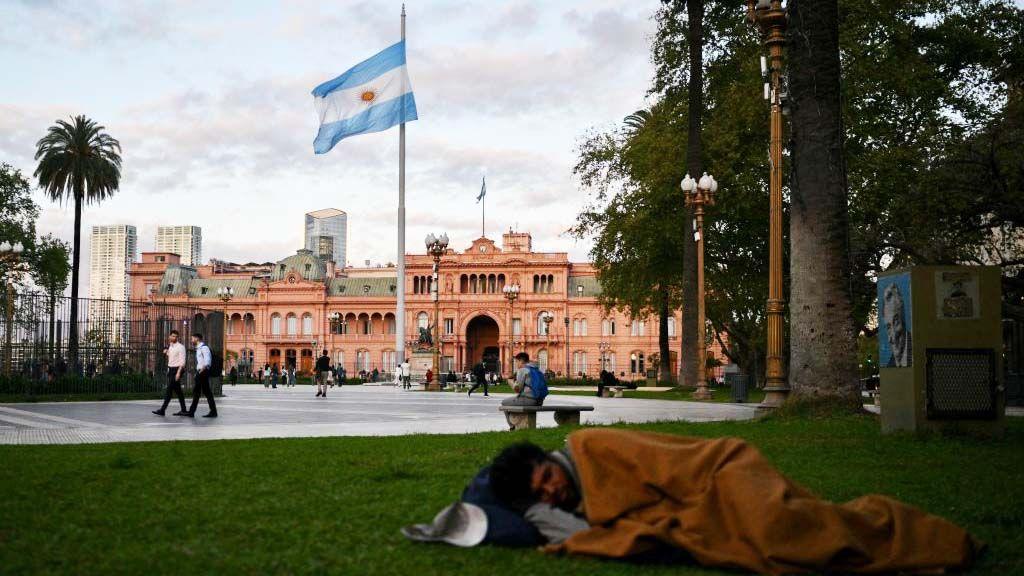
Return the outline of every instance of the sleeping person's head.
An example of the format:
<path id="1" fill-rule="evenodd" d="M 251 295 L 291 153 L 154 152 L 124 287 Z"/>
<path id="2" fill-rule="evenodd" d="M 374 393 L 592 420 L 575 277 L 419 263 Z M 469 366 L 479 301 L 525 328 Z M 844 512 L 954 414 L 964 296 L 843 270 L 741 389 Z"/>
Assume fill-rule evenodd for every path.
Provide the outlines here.
<path id="1" fill-rule="evenodd" d="M 555 507 L 572 508 L 579 499 L 574 484 L 566 470 L 540 447 L 532 443 L 524 442 L 507 446 L 494 460 L 490 469 L 490 483 L 495 496 L 507 506 L 514 509 L 524 509 L 538 502 L 543 502 Z"/>

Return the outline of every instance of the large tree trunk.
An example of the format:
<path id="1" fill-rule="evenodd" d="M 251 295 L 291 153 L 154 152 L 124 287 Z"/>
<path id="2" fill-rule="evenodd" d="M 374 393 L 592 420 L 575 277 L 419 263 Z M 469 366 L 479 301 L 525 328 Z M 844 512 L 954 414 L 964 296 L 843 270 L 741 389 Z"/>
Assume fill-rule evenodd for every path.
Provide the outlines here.
<path id="1" fill-rule="evenodd" d="M 668 330 L 668 319 L 672 315 L 672 311 L 669 306 L 669 297 L 667 292 L 663 290 L 659 313 L 659 355 L 660 359 L 658 369 L 658 380 L 661 382 L 670 382 L 673 378 L 671 373 L 670 348 Z"/>
<path id="2" fill-rule="evenodd" d="M 841 114 L 837 0 L 791 0 L 788 5 L 790 24 L 788 31 L 792 153 L 791 210 L 790 381 L 795 396 L 829 397 L 855 405 L 859 404 L 856 337 L 851 306 L 847 184 L 843 150 L 843 130 Z"/>
<path id="3" fill-rule="evenodd" d="M 72 267 L 71 294 L 68 344 L 69 368 L 78 374 L 78 352 L 79 345 L 78 338 L 78 304 L 81 237 L 81 223 L 82 201 L 81 195 L 76 189 L 75 194 L 75 211 Z"/>
<path id="4" fill-rule="evenodd" d="M 703 107 L 702 36 L 703 0 L 687 0 L 689 63 L 688 96 L 688 131 L 686 161 L 687 170 L 692 177 L 699 178 L 702 170 L 702 149 L 701 128 Z M 697 261 L 696 246 L 692 239 L 692 213 L 688 208 L 683 210 L 684 216 L 681 233 L 688 239 L 684 243 L 683 262 L 681 349 L 681 372 L 683 386 L 693 388 L 697 386 L 700 369 L 697 351 L 698 342 L 697 309 Z"/>

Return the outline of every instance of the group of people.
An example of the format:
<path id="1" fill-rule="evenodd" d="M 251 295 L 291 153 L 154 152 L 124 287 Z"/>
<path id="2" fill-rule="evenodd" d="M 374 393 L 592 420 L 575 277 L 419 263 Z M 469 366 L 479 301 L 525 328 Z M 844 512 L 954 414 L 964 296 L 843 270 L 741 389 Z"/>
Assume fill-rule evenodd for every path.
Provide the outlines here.
<path id="1" fill-rule="evenodd" d="M 194 333 L 191 337 L 191 343 L 195 350 L 196 360 L 192 403 L 190 407 L 186 408 L 182 384 L 182 379 L 185 373 L 187 355 L 185 347 L 179 340 L 178 330 L 172 330 L 169 336 L 169 345 L 164 351 L 167 361 L 167 385 L 162 407 L 152 413 L 163 417 L 173 395 L 176 394 L 180 405 L 180 410 L 172 415 L 177 416 L 194 417 L 201 396 L 206 396 L 210 411 L 202 417 L 213 418 L 218 416 L 215 400 L 209 381 L 213 367 L 213 356 L 201 333 Z"/>

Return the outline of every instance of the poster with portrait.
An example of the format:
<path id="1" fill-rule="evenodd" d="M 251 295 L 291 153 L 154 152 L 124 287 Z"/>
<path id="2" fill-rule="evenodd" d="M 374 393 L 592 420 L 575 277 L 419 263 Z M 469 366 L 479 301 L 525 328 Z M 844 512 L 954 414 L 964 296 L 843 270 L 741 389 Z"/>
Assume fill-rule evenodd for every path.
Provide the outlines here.
<path id="1" fill-rule="evenodd" d="M 912 367 L 912 301 L 910 272 L 880 277 L 877 284 L 878 298 L 878 323 L 879 361 L 881 367 Z"/>
<path id="2" fill-rule="evenodd" d="M 969 319 L 976 319 L 980 317 L 979 296 L 979 279 L 977 273 L 969 270 L 935 272 L 936 302 L 936 309 L 938 318 L 944 320 Z"/>

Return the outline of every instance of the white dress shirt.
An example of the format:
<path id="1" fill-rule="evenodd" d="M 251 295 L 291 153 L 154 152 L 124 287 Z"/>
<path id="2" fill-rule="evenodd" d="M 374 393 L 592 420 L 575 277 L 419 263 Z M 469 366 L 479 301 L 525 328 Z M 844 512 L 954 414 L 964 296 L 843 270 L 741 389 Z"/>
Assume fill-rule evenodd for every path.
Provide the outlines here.
<path id="1" fill-rule="evenodd" d="M 178 368 L 184 366 L 186 362 L 186 350 L 183 344 L 179 342 L 176 342 L 169 345 L 167 354 L 168 366 L 170 368 Z"/>
<path id="2" fill-rule="evenodd" d="M 196 348 L 196 371 L 200 372 L 210 367 L 212 362 L 211 352 L 208 346 L 204 343 L 200 342 Z"/>

